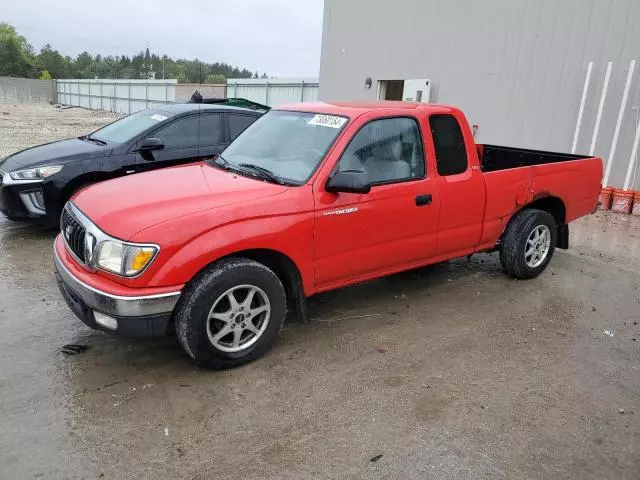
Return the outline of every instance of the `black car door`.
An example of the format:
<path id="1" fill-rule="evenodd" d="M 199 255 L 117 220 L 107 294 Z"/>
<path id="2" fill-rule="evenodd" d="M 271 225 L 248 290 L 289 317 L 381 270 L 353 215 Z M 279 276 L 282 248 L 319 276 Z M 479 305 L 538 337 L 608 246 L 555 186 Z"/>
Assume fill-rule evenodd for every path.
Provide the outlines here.
<path id="1" fill-rule="evenodd" d="M 201 113 L 199 125 L 199 156 L 202 158 L 210 157 L 221 152 L 225 148 L 228 143 L 225 127 L 224 117 L 222 113 Z"/>
<path id="2" fill-rule="evenodd" d="M 148 134 L 137 143 L 136 171 L 141 172 L 195 161 L 199 160 L 198 145 L 199 121 L 199 114 L 195 113 L 191 115 L 181 117 Z M 151 138 L 158 139 L 162 142 L 162 148 L 151 150 L 140 150 L 140 146 L 143 140 Z"/>

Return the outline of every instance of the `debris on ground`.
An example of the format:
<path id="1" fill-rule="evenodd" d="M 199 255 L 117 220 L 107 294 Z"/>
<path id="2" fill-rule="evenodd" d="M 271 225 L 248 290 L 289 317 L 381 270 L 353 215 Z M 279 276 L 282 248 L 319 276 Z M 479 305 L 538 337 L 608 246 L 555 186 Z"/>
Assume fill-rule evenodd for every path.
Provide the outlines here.
<path id="1" fill-rule="evenodd" d="M 66 354 L 69 355 L 75 355 L 83 352 L 87 350 L 89 347 L 88 345 L 78 344 L 67 344 L 62 347 L 61 352 Z"/>
<path id="2" fill-rule="evenodd" d="M 379 312 L 375 314 L 356 315 L 354 316 L 344 317 L 331 319 L 327 319 L 327 320 L 320 318 L 315 318 L 311 320 L 313 321 L 326 322 L 331 322 L 347 320 L 364 318 L 368 318 L 382 315 Z"/>
<path id="3" fill-rule="evenodd" d="M 370 459 L 370 462 L 374 463 L 381 459 L 384 456 L 381 454 L 375 456 Z"/>
<path id="4" fill-rule="evenodd" d="M 619 414 L 624 414 L 625 412 L 626 411 L 622 408 L 619 408 L 618 411 Z"/>
<path id="5" fill-rule="evenodd" d="M 379 353 L 385 353 L 387 350 L 386 346 L 381 345 L 377 345 L 376 347 L 376 351 Z"/>
<path id="6" fill-rule="evenodd" d="M 164 434 L 165 436 L 169 436 L 169 430 L 166 426 L 164 429 Z"/>
<path id="7" fill-rule="evenodd" d="M 605 330 L 604 333 L 609 336 L 612 337 L 614 336 L 614 333 L 613 332 L 609 330 Z"/>

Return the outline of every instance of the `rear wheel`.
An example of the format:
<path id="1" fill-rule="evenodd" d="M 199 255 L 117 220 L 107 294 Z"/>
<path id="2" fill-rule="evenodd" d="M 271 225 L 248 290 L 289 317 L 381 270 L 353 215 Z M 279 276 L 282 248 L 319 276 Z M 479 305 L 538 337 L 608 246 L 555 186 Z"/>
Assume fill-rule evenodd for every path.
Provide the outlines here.
<path id="1" fill-rule="evenodd" d="M 517 214 L 510 222 L 503 237 L 500 250 L 500 257 L 503 268 L 509 275 L 522 279 L 528 279 L 536 277 L 546 268 L 554 253 L 557 239 L 557 227 L 554 217 L 547 212 L 535 209 L 527 209 Z"/>
<path id="2" fill-rule="evenodd" d="M 235 367 L 258 358 L 268 351 L 277 339 L 287 311 L 285 291 L 277 275 L 265 266 L 252 260 L 241 258 L 229 258 L 216 263 L 203 272 L 187 287 L 176 310 L 175 323 L 178 340 L 188 354 L 200 364 L 209 368 L 220 369 Z"/>

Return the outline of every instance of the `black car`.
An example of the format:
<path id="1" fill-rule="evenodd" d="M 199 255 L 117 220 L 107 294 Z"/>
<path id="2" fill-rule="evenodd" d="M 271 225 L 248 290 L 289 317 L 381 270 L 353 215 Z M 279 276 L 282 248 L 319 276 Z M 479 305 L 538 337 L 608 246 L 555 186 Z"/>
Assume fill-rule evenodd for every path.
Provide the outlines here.
<path id="1" fill-rule="evenodd" d="M 74 193 L 90 184 L 121 176 L 195 161 L 218 154 L 238 135 L 264 113 L 264 109 L 241 108 L 217 104 L 165 104 L 157 108 L 143 110 L 118 120 L 88 135 L 29 148 L 0 160 L 0 211 L 11 220 L 34 220 L 52 228 L 57 227 L 62 209 L 67 201 Z"/>

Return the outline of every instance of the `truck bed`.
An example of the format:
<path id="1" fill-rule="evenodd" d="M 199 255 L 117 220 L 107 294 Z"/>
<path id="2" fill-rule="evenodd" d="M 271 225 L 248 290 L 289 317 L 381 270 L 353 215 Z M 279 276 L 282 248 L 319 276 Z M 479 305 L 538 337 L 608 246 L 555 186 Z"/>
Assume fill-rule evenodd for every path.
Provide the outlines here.
<path id="1" fill-rule="evenodd" d="M 495 171 L 535 165 L 547 164 L 570 161 L 594 157 L 563 153 L 533 150 L 502 146 L 482 144 L 478 144 L 477 147 L 482 171 L 486 173 Z"/>

